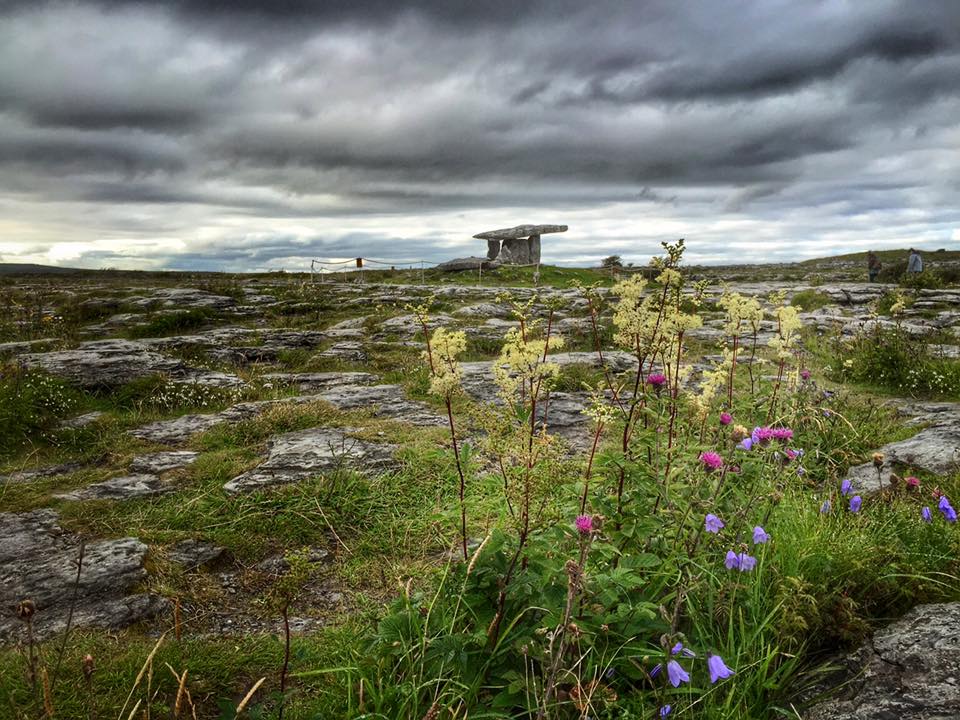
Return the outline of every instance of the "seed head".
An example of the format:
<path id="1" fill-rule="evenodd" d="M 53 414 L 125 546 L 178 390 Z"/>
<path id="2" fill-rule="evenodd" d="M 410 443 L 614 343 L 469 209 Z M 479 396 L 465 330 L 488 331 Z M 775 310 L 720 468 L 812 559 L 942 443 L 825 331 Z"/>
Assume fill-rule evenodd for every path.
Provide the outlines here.
<path id="1" fill-rule="evenodd" d="M 31 599 L 24 599 L 18 603 L 16 612 L 18 617 L 22 620 L 26 622 L 30 621 L 36 612 L 36 605 Z"/>

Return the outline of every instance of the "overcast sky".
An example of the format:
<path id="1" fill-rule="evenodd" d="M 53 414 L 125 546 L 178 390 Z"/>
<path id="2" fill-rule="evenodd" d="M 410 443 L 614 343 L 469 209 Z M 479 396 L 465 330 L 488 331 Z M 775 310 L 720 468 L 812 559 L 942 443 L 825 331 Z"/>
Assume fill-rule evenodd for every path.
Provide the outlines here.
<path id="1" fill-rule="evenodd" d="M 310 259 L 438 260 L 486 252 L 474 233 L 522 223 L 566 223 L 570 232 L 544 237 L 544 262 L 587 265 L 613 253 L 643 263 L 663 241 L 686 237 L 691 260 L 702 262 L 778 261 L 878 247 L 960 248 L 960 0 L 798 2 L 794 0 L 629 1 L 402 0 L 173 0 L 166 2 L 0 0 L 0 260 L 91 267 L 247 270 L 308 268 Z"/>

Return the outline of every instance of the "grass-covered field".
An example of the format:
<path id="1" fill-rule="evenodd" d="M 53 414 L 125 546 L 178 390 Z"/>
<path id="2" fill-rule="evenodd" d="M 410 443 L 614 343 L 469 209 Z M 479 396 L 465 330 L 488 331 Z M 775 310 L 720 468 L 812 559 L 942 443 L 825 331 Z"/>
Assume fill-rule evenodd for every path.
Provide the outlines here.
<path id="1" fill-rule="evenodd" d="M 318 330 L 363 314 L 367 361 L 322 357 L 327 346 L 282 351 L 276 360 L 233 366 L 192 345 L 177 356 L 197 366 L 236 373 L 246 382 L 241 389 L 187 390 L 159 375 L 114 388 L 83 390 L 9 360 L 0 377 L 0 474 L 69 462 L 70 469 L 45 478 L 0 484 L 0 511 L 17 513 L 54 507 L 65 530 L 89 539 L 136 537 L 149 546 L 144 590 L 170 599 L 172 611 L 148 625 L 113 631 L 83 629 L 0 650 L 0 716 L 16 718 L 161 717 L 233 718 L 650 718 L 670 714 L 714 720 L 798 717 L 823 691 L 837 657 L 918 603 L 960 600 L 960 530 L 940 500 L 960 501 L 960 471 L 937 476 L 912 467 L 897 467 L 899 481 L 873 493 L 840 485 L 850 467 L 870 462 L 875 449 L 918 432 L 884 402 L 892 396 L 960 400 L 958 363 L 916 348 L 896 327 L 853 338 L 802 328 L 796 312 L 830 304 L 815 288 L 788 302 L 757 302 L 734 293 L 703 303 L 678 271 L 682 248 L 674 248 L 649 283 L 635 273 L 610 295 L 565 308 L 546 301 L 514 307 L 522 329 L 475 332 L 480 322 L 454 312 L 479 298 L 420 297 L 423 330 L 406 337 L 379 330 L 383 321 L 412 311 L 382 298 L 351 308 L 338 288 L 264 277 L 258 291 L 273 296 L 250 326 Z M 278 405 L 252 418 L 219 425 L 190 438 L 182 448 L 200 453 L 193 465 L 173 471 L 176 492 L 143 499 L 73 501 L 54 497 L 122 473 L 134 457 L 167 448 L 127 434 L 147 422 L 228 407 L 238 401 L 290 399 L 297 389 L 262 377 L 277 372 L 371 372 L 451 422 L 427 428 L 377 416 L 371 409 L 341 410 L 323 401 Z M 396 445 L 396 465 L 384 472 L 336 471 L 288 485 L 231 496 L 223 483 L 261 463 L 272 437 L 317 426 L 350 428 L 356 437 Z M 54 285 L 8 283 L 3 290 L 23 313 L 8 318 L 9 340 L 48 339 L 56 348 L 76 345 L 88 327 L 130 310 L 123 302 L 144 292 L 125 275 L 115 303 L 66 303 Z M 153 311 L 99 335 L 144 338 L 196 333 L 239 321 L 219 310 Z M 618 373 L 587 365 L 553 365 L 550 357 L 561 351 L 590 351 L 597 345 L 634 356 L 636 369 Z M 577 432 L 560 438 L 542 428 L 544 408 L 564 395 L 583 399 L 587 416 Z M 186 571 L 169 558 L 170 547 L 188 538 L 224 547 L 226 557 L 203 571 Z M 505 368 L 482 397 L 462 391 L 460 363 L 495 359 Z M 613 285 L 610 271 L 543 268 L 540 286 Z M 485 274 L 482 283 L 531 287 L 532 268 Z M 243 299 L 241 278 L 204 279 L 203 289 Z M 61 429 L 61 420 L 95 410 L 105 414 L 83 429 Z M 562 315 L 585 322 L 559 345 L 556 326 Z M 720 323 L 722 339 L 689 338 L 705 320 Z M 401 282 L 407 277 L 367 274 L 366 281 Z M 183 284 L 183 278 L 149 278 L 153 286 Z M 262 564 L 287 557 L 279 576 Z M 760 325 L 768 335 L 749 362 Z M 894 299 L 883 318 L 902 318 Z M 293 627 L 287 653 L 284 620 Z"/>

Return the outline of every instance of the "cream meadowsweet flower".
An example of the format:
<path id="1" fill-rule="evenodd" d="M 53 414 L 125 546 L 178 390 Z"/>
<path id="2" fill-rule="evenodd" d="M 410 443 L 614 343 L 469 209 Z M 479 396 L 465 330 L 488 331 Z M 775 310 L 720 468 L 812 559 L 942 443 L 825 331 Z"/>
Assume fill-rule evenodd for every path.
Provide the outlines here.
<path id="1" fill-rule="evenodd" d="M 451 331 L 441 327 L 434 330 L 430 342 L 430 354 L 432 361 L 429 392 L 435 396 L 446 397 L 460 389 L 461 377 L 461 369 L 457 359 L 466 349 L 466 334 L 461 331 Z M 428 357 L 426 350 L 423 356 Z"/>

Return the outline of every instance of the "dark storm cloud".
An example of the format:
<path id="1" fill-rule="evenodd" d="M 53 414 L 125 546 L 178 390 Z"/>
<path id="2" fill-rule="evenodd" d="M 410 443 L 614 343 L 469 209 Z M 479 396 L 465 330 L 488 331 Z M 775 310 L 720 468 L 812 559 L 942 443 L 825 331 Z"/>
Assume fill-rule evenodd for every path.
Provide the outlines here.
<path id="1" fill-rule="evenodd" d="M 483 222 L 477 211 L 522 221 L 542 209 L 550 222 L 578 216 L 593 236 L 591 247 L 615 250 L 661 214 L 665 231 L 716 238 L 724 221 L 793 229 L 810 236 L 828 236 L 831 219 L 847 228 L 854 219 L 865 235 L 877 223 L 915 233 L 917 212 L 926 214 L 929 231 L 943 232 L 953 220 L 943 208 L 958 205 L 956 144 L 960 97 L 960 4 L 951 0 L 799 3 L 774 0 L 759 2 L 475 2 L 370 0 L 174 1 L 75 0 L 0 4 L 0 191 L 12 196 L 9 216 L 39 254 L 58 244 L 33 240 L 58 206 L 85 241 L 121 242 L 131 231 L 142 244 L 129 252 L 143 253 L 153 226 L 166 242 L 155 257 L 179 246 L 180 262 L 217 262 L 236 268 L 296 258 L 397 252 L 397 238 L 414 232 L 415 253 L 475 251 L 462 224 Z M 552 244 L 560 259 L 582 257 L 573 240 Z M 111 254 L 98 246 L 82 253 L 91 260 Z M 795 224 L 805 207 L 817 220 Z"/>

